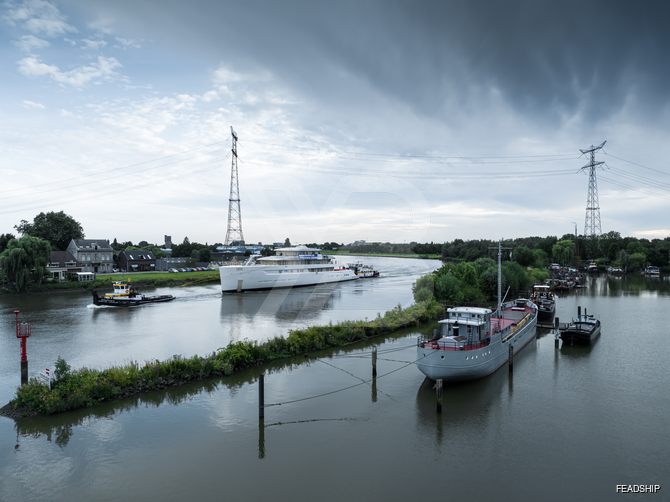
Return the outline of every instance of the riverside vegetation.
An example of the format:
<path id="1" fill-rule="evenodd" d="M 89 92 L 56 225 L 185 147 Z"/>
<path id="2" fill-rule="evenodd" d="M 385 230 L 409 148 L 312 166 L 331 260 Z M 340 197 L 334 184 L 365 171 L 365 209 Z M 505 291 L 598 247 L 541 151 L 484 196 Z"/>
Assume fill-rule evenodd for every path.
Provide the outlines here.
<path id="1" fill-rule="evenodd" d="M 260 344 L 252 341 L 235 342 L 207 356 L 195 356 L 187 358 L 176 355 L 165 361 L 154 360 L 141 364 L 135 362 L 125 365 L 100 370 L 85 368 L 74 370 L 61 357 L 57 360 L 54 373 L 55 378 L 51 390 L 35 378 L 18 388 L 15 398 L 2 409 L 2 414 L 15 417 L 53 414 L 90 406 L 99 403 L 197 380 L 231 375 L 240 370 L 259 366 L 278 359 L 291 357 L 323 349 L 341 347 L 378 336 L 386 335 L 404 328 L 420 325 L 437 318 L 442 312 L 442 306 L 433 299 L 415 304 L 405 309 L 397 307 L 370 321 L 350 321 L 290 331 L 287 337 L 276 337 Z"/>
<path id="2" fill-rule="evenodd" d="M 206 356 L 195 356 L 188 358 L 177 356 L 165 361 L 154 360 L 141 364 L 135 362 L 125 365 L 100 370 L 85 368 L 74 370 L 61 357 L 57 360 L 54 373 L 55 379 L 50 389 L 35 378 L 18 388 L 15 398 L 2 409 L 3 414 L 15 417 L 52 414 L 92 406 L 99 403 L 207 378 L 228 376 L 245 369 L 257 367 L 269 362 L 325 349 L 341 347 L 433 321 L 443 314 L 445 305 L 455 304 L 490 305 L 493 301 L 497 283 L 497 264 L 489 258 L 481 258 L 473 262 L 447 263 L 436 271 L 418 279 L 413 288 L 415 304 L 405 309 L 399 306 L 370 321 L 350 321 L 290 331 L 287 337 L 276 337 L 263 343 L 248 341 L 235 342 Z M 525 269 L 514 261 L 503 264 L 503 284 L 514 294 L 525 294 L 531 284 L 546 279 L 547 271 L 538 269 Z"/>

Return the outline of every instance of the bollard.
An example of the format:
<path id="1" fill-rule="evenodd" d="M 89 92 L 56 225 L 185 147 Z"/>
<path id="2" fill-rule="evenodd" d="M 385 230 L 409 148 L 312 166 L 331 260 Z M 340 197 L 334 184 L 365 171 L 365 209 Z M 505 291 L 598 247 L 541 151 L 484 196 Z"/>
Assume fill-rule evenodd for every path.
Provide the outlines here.
<path id="1" fill-rule="evenodd" d="M 436 382 L 435 386 L 436 394 L 436 409 L 438 414 L 442 414 L 442 407 L 443 385 L 443 380 L 439 378 Z"/>
<path id="2" fill-rule="evenodd" d="M 377 349 L 375 346 L 372 351 L 372 358 L 371 356 L 372 362 L 372 377 L 375 378 L 377 377 Z"/>
<path id="3" fill-rule="evenodd" d="M 264 375 L 262 372 L 259 376 L 259 381 L 258 379 L 259 385 L 259 419 L 262 420 L 264 419 Z"/>
<path id="4" fill-rule="evenodd" d="M 509 372 L 512 373 L 513 371 L 513 361 L 514 351 L 513 347 L 510 342 L 508 353 L 508 364 Z"/>

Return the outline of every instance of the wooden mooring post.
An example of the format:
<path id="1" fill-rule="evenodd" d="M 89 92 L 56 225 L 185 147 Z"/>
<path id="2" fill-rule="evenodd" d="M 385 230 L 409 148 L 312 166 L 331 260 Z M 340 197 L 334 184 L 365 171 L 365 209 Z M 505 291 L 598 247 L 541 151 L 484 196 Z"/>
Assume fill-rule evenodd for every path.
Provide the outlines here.
<path id="1" fill-rule="evenodd" d="M 513 346 L 510 341 L 508 356 L 508 364 L 509 372 L 512 373 L 513 371 L 513 366 L 514 350 Z"/>
<path id="2" fill-rule="evenodd" d="M 377 349 L 376 347 L 372 349 L 371 362 L 372 360 L 372 378 L 376 378 L 377 376 Z"/>
<path id="3" fill-rule="evenodd" d="M 258 439 L 258 455 L 259 459 L 265 458 L 265 442 L 264 431 L 265 427 L 264 422 L 264 373 L 260 373 L 258 380 L 259 385 L 258 389 L 259 391 L 259 407 L 258 414 L 259 412 L 258 430 L 259 434 Z"/>
<path id="4" fill-rule="evenodd" d="M 438 414 L 442 413 L 443 388 L 443 379 L 438 379 L 435 384 L 436 398 L 436 410 Z"/>
<path id="5" fill-rule="evenodd" d="M 558 317 L 555 317 L 554 325 L 555 343 L 554 341 L 555 347 L 556 348 L 560 347 L 559 346 L 559 335 L 560 331 L 559 330 L 560 322 Z"/>
<path id="6" fill-rule="evenodd" d="M 262 420 L 264 419 L 264 373 L 260 373 L 258 381 L 259 385 L 258 389 L 259 391 L 259 419 Z"/>

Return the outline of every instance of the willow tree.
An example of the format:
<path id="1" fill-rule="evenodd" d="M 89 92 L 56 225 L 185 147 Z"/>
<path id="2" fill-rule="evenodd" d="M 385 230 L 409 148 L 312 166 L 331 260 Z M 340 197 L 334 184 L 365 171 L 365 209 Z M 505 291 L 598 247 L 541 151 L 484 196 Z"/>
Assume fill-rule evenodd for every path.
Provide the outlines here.
<path id="1" fill-rule="evenodd" d="M 46 265 L 48 264 L 51 250 L 51 246 L 48 241 L 40 238 L 27 236 L 9 241 L 6 248 L 0 255 L 0 262 L 5 278 L 14 288 L 18 292 L 22 292 L 27 290 L 30 284 L 41 284 L 46 274 Z"/>

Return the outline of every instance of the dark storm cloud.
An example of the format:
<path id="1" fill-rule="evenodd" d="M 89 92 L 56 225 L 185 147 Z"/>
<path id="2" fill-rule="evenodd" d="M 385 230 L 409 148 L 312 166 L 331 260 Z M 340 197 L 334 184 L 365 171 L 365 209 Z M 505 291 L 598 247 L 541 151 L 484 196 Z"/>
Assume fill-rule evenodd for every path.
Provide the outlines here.
<path id="1" fill-rule="evenodd" d="M 601 1 L 578 2 L 525 0 L 480 2 L 465 1 L 354 1 L 324 2 L 302 1 L 278 2 L 112 2 L 98 5 L 155 37 L 161 34 L 178 46 L 212 52 L 234 66 L 259 65 L 270 69 L 293 86 L 320 99 L 356 104 L 357 96 L 352 81 L 407 104 L 422 114 L 448 119 L 449 106 L 473 107 L 493 87 L 518 111 L 552 117 L 557 113 L 573 114 L 579 107 L 591 118 L 602 118 L 619 109 L 630 92 L 654 109 L 667 102 L 670 77 L 666 60 L 670 34 L 666 27 L 670 4 L 660 1 L 631 2 Z"/>

